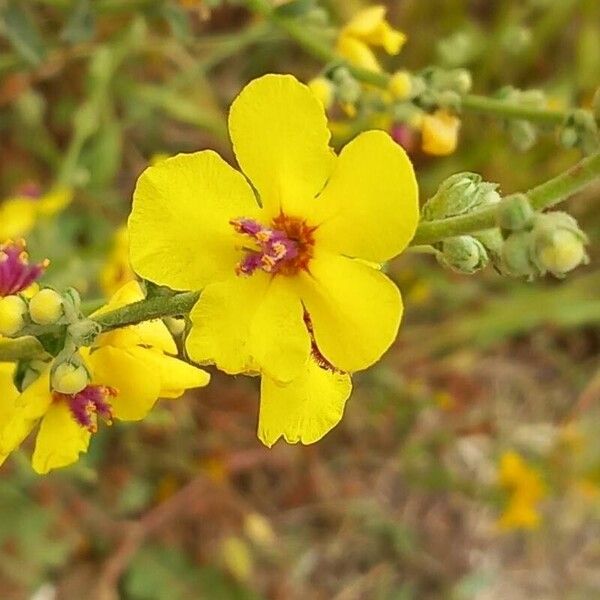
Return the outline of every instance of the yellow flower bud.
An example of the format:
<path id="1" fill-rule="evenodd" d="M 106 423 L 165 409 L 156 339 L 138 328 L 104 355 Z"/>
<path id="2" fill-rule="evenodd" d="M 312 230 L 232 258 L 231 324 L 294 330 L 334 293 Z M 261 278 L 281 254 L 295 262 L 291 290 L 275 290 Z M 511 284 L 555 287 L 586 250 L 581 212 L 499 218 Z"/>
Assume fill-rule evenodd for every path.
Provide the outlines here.
<path id="1" fill-rule="evenodd" d="M 18 333 L 23 327 L 25 323 L 25 316 L 27 312 L 27 305 L 23 299 L 16 295 L 12 295 L 0 298 L 0 335 L 9 337 Z"/>
<path id="2" fill-rule="evenodd" d="M 397 71 L 391 77 L 388 88 L 392 95 L 397 100 L 406 100 L 411 98 L 413 91 L 412 78 L 409 72 L 405 71 Z"/>
<path id="3" fill-rule="evenodd" d="M 335 92 L 333 84 L 327 79 L 323 77 L 317 77 L 308 82 L 308 86 L 313 93 L 322 104 L 327 111 L 333 103 Z"/>
<path id="4" fill-rule="evenodd" d="M 432 114 L 424 115 L 422 123 L 422 147 L 423 151 L 431 155 L 442 156 L 451 154 L 455 151 L 458 141 L 458 134 L 460 126 L 460 119 L 445 110 L 439 110 Z"/>
<path id="5" fill-rule="evenodd" d="M 36 293 L 31 299 L 29 303 L 29 311 L 32 321 L 40 325 L 49 325 L 54 323 L 63 315 L 63 300 L 60 294 L 49 288 L 45 288 Z"/>
<path id="6" fill-rule="evenodd" d="M 551 242 L 540 247 L 538 253 L 538 260 L 541 266 L 548 271 L 555 274 L 564 274 L 574 269 L 586 260 L 586 255 L 583 242 L 579 236 L 568 230 L 558 230 L 553 233 Z"/>
<path id="7" fill-rule="evenodd" d="M 52 376 L 52 389 L 57 392 L 65 394 L 76 394 L 85 388 L 89 382 L 89 375 L 86 369 L 83 365 L 78 365 L 67 362 L 58 365 L 54 370 Z"/>

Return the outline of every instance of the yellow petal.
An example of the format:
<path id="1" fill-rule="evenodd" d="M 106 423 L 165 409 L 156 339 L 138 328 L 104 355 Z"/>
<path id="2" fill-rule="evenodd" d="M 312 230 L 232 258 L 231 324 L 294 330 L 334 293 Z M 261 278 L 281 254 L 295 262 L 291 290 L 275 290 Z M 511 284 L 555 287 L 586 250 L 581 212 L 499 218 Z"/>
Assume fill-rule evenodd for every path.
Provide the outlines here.
<path id="1" fill-rule="evenodd" d="M 357 38 L 368 44 L 376 46 L 382 46 L 388 54 L 394 55 L 399 53 L 406 40 L 406 36 L 401 32 L 393 29 L 385 18 L 386 8 L 382 5 L 377 5 L 369 7 L 358 12 L 355 16 L 343 29 L 343 35 Z"/>
<path id="2" fill-rule="evenodd" d="M 80 453 L 87 451 L 90 439 L 90 432 L 76 422 L 72 416 L 68 406 L 65 402 L 55 402 L 49 407 L 42 420 L 38 434 L 32 460 L 32 467 L 39 474 L 45 474 L 54 469 L 70 465 L 78 460 Z"/>
<path id="3" fill-rule="evenodd" d="M 372 71 L 377 72 L 381 71 L 381 67 L 374 53 L 365 42 L 351 36 L 341 35 L 337 43 L 337 52 L 344 58 L 354 65 Z"/>
<path id="4" fill-rule="evenodd" d="M 38 421 L 46 412 L 52 403 L 52 398 L 49 385 L 49 369 L 48 369 L 15 399 L 15 408 L 5 427 L 0 432 L 0 455 L 5 455 L 10 453 L 24 441 Z"/>
<path id="5" fill-rule="evenodd" d="M 192 327 L 186 341 L 186 348 L 189 355 L 194 361 L 203 364 L 214 362 L 218 368 L 229 374 L 237 374 L 253 369 L 254 363 L 250 351 L 250 325 L 258 306 L 265 294 L 271 277 L 262 272 L 257 272 L 250 277 L 233 277 L 225 281 L 207 286 L 190 314 Z"/>
<path id="6" fill-rule="evenodd" d="M 144 364 L 158 374 L 160 381 L 160 388 L 159 397 L 178 397 L 187 389 L 207 386 L 211 377 L 207 372 L 174 357 L 165 355 L 152 349 L 142 348 L 139 347 L 130 349 L 130 355 L 137 358 Z"/>
<path id="7" fill-rule="evenodd" d="M 36 217 L 35 200 L 19 198 L 10 198 L 0 202 L 0 242 L 13 238 L 17 238 L 26 235 L 34 226 Z"/>
<path id="8" fill-rule="evenodd" d="M 311 342 L 304 319 L 304 309 L 298 295 L 292 288 L 287 277 L 273 277 L 269 286 L 253 317 L 250 330 L 250 353 L 264 372 L 271 377 L 284 382 L 289 381 L 298 376 L 308 361 L 311 349 Z"/>
<path id="9" fill-rule="evenodd" d="M 311 201 L 322 188 L 330 173 L 335 157 L 328 145 L 330 136 L 323 106 L 309 88 L 289 75 L 267 75 L 249 83 L 241 92 L 232 104 L 229 119 L 229 129 L 238 163 L 259 193 L 262 204 L 270 217 L 276 216 L 281 209 L 293 216 L 302 216 L 305 204 Z"/>
<path id="10" fill-rule="evenodd" d="M 66 187 L 57 187 L 52 189 L 42 196 L 36 203 L 39 213 L 43 215 L 50 216 L 55 214 L 63 210 L 71 203 L 73 196 L 73 190 Z"/>
<path id="11" fill-rule="evenodd" d="M 124 348 L 142 344 L 156 348 L 168 353 L 174 354 L 178 351 L 176 344 L 166 325 L 159 319 L 145 321 L 137 325 L 111 331 L 101 335 L 96 342 L 97 346 L 109 345 Z M 131 281 L 120 288 L 111 298 L 107 304 L 96 311 L 92 316 L 96 316 L 142 300 L 145 296 L 138 281 Z"/>
<path id="12" fill-rule="evenodd" d="M 384 274 L 359 261 L 323 252 L 312 260 L 309 274 L 303 274 L 300 283 L 300 292 L 305 306 L 310 316 L 317 345 L 320 351 L 331 364 L 344 371 L 351 372 L 367 368 L 379 359 L 395 339 L 402 314 L 402 303 L 398 289 Z"/>
<path id="13" fill-rule="evenodd" d="M 318 207 L 312 220 L 321 224 L 316 232 L 317 244 L 321 244 L 335 252 L 376 262 L 383 262 L 400 253 L 409 243 L 415 232 L 419 215 L 417 182 L 412 165 L 404 150 L 383 131 L 369 131 L 359 135 L 343 149 L 330 180 L 318 200 Z"/>
<path id="14" fill-rule="evenodd" d="M 138 356 L 123 349 L 106 346 L 92 352 L 89 357 L 88 361 L 91 367 L 93 376 L 93 384 L 109 386 L 117 390 L 117 395 L 111 401 L 115 417 L 122 420 L 131 421 L 143 419 L 153 407 L 160 394 L 160 375 L 152 366 L 147 364 Z"/>
<path id="15" fill-rule="evenodd" d="M 458 143 L 458 136 L 461 122 L 459 118 L 445 110 L 439 110 L 432 114 L 428 114 L 423 117 L 421 126 L 422 136 L 422 147 L 423 151 L 430 155 L 443 156 L 451 154 L 455 151 Z"/>
<path id="16" fill-rule="evenodd" d="M 228 221 L 241 216 L 255 217 L 258 210 L 254 194 L 243 176 L 211 150 L 190 154 L 181 154 L 146 169 L 140 177 L 135 190 L 132 213 L 129 219 L 130 253 L 133 268 L 143 278 L 179 290 L 199 290 L 209 283 L 223 279 L 232 274 L 240 257 L 237 247 L 237 235 Z"/>
<path id="17" fill-rule="evenodd" d="M 336 373 L 323 369 L 311 360 L 298 378 L 285 385 L 280 384 L 266 376 L 262 376 L 258 437 L 269 448 L 282 436 L 288 443 L 298 443 L 309 444 L 318 441 L 342 419 L 345 403 L 351 392 L 352 386 L 349 374 Z"/>
<path id="18" fill-rule="evenodd" d="M 3 428 L 13 414 L 15 407 L 15 401 L 19 393 L 13 382 L 13 376 L 16 366 L 11 363 L 0 363 L 0 430 Z"/>

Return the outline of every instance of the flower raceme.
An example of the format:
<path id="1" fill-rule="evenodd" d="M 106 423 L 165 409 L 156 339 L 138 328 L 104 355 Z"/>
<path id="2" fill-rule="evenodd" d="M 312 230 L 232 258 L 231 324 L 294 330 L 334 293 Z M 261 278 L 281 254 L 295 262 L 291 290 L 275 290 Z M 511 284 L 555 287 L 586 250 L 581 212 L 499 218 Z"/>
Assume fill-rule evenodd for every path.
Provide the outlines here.
<path id="1" fill-rule="evenodd" d="M 43 474 L 53 469 L 69 465 L 77 460 L 80 453 L 86 451 L 92 434 L 97 430 L 99 419 L 110 425 L 114 418 L 127 421 L 136 421 L 145 417 L 159 398 L 174 398 L 180 396 L 186 389 L 204 386 L 209 382 L 209 374 L 174 357 L 178 348 L 162 321 L 151 321 L 101 334 L 92 347 L 81 352 L 82 366 L 69 369 L 69 363 L 62 363 L 53 369 L 50 363 L 35 365 L 40 375 L 18 395 L 4 365 L 0 373 L 0 392 L 9 402 L 5 402 L 0 411 L 0 462 L 22 442 L 36 426 L 40 424 L 32 459 L 34 471 Z M 138 283 L 133 281 L 121 289 L 100 312 L 112 310 L 142 299 L 143 295 Z"/>
<path id="2" fill-rule="evenodd" d="M 190 316 L 193 324 L 186 346 L 190 357 L 200 364 L 213 363 L 229 374 L 260 372 L 264 376 L 260 426 L 278 419 L 264 413 L 264 404 L 275 405 L 282 418 L 295 411 L 283 398 L 319 410 L 319 380 L 329 377 L 342 384 L 335 388 L 336 416 L 350 391 L 344 373 L 365 369 L 378 360 L 395 338 L 403 309 L 398 290 L 378 267 L 401 252 L 413 237 L 418 218 L 417 186 L 412 166 L 404 151 L 383 131 L 369 131 L 358 136 L 336 156 L 329 146 L 329 134 L 323 106 L 311 91 L 291 76 L 267 75 L 248 84 L 231 106 L 229 127 L 237 160 L 244 174 L 235 170 L 211 150 L 179 155 L 146 169 L 137 182 L 129 225 L 132 266 L 143 278 L 176 290 L 203 290 Z M 297 424 L 278 429 L 289 441 L 305 441 L 299 430 L 289 433 Z M 265 434 L 262 438 L 269 446 L 276 438 Z"/>

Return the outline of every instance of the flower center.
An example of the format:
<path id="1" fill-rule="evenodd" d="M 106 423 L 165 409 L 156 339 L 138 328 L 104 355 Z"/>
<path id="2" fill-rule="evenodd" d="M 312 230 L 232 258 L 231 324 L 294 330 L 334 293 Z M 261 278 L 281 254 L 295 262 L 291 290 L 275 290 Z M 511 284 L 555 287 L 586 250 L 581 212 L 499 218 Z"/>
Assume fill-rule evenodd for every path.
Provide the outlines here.
<path id="1" fill-rule="evenodd" d="M 97 422 L 98 414 L 108 425 L 112 424 L 113 410 L 109 400 L 117 395 L 117 390 L 111 387 L 95 385 L 88 385 L 81 391 L 75 394 L 64 394 L 57 392 L 53 392 L 53 398 L 58 401 L 61 400 L 67 402 L 71 413 L 76 422 L 82 427 L 94 434 L 97 430 Z"/>
<path id="2" fill-rule="evenodd" d="M 237 266 L 236 271 L 238 275 L 251 275 L 258 269 L 274 274 L 293 275 L 306 268 L 313 254 L 315 227 L 308 226 L 304 220 L 281 214 L 273 220 L 271 227 L 267 227 L 253 219 L 245 218 L 237 218 L 230 222 L 237 232 L 250 238 L 255 247 L 243 248 L 244 256 Z"/>
<path id="3" fill-rule="evenodd" d="M 50 262 L 46 260 L 38 264 L 30 265 L 25 243 L 22 239 L 21 241 L 15 242 L 9 241 L 0 245 L 0 297 L 16 294 L 26 289 L 42 275 L 49 263 Z"/>

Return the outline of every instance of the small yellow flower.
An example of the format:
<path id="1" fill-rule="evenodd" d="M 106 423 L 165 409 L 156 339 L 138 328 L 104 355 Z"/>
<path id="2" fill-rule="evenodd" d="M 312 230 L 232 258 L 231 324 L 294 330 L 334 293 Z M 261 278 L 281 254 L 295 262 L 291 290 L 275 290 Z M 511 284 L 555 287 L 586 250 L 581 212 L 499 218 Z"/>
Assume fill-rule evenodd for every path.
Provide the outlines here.
<path id="1" fill-rule="evenodd" d="M 100 273 L 100 283 L 103 291 L 108 298 L 128 282 L 135 280 L 135 274 L 131 267 L 129 257 L 129 243 L 127 227 L 123 226 L 118 229 L 114 235 L 113 244 L 106 261 Z"/>
<path id="2" fill-rule="evenodd" d="M 51 365 L 47 365 L 39 377 L 14 399 L 12 409 L 6 410 L 0 425 L 0 462 L 22 442 L 40 422 L 31 465 L 37 473 L 44 474 L 53 469 L 69 465 L 76 461 L 80 453 L 87 450 L 91 435 L 97 428 L 98 416 L 109 423 L 115 418 L 127 421 L 140 420 L 146 416 L 159 397 L 168 398 L 178 397 L 187 389 L 207 385 L 209 374 L 174 357 L 178 348 L 162 321 L 152 321 L 102 334 L 95 342 L 94 347 L 82 353 L 91 382 L 78 392 L 68 393 L 86 383 L 83 371 L 76 369 L 60 374 L 60 391 L 52 387 L 58 382 L 51 375 Z M 115 309 L 144 298 L 139 284 L 132 282 L 119 291 L 100 312 Z"/>
<path id="3" fill-rule="evenodd" d="M 422 142 L 422 150 L 428 154 L 438 156 L 442 156 L 451 154 L 456 150 L 460 125 L 460 119 L 442 108 L 431 114 L 424 115 L 421 122 Z"/>
<path id="4" fill-rule="evenodd" d="M 381 67 L 370 46 L 381 47 L 390 55 L 395 55 L 399 53 L 406 40 L 405 34 L 392 28 L 385 17 L 387 8 L 381 4 L 360 10 L 342 29 L 338 38 L 337 45 L 337 52 L 354 65 L 374 71 L 380 71 Z"/>
<path id="5" fill-rule="evenodd" d="M 62 187 L 51 189 L 45 194 L 34 184 L 25 185 L 14 195 L 0 202 L 0 240 L 18 238 L 27 234 L 34 226 L 38 218 L 52 216 L 63 210 L 72 200 L 72 189 Z"/>
<path id="6" fill-rule="evenodd" d="M 545 495 L 546 489 L 538 472 L 527 464 L 517 452 L 510 451 L 503 454 L 500 461 L 499 476 L 499 484 L 510 494 L 507 503 L 499 522 L 499 526 L 503 529 L 532 529 L 538 527 L 541 520 L 538 510 L 538 504 Z"/>
<path id="7" fill-rule="evenodd" d="M 328 146 L 330 136 L 323 107 L 307 87 L 290 76 L 268 75 L 250 83 L 231 106 L 229 126 L 238 162 L 260 197 L 260 205 L 246 178 L 210 151 L 179 155 L 146 170 L 137 182 L 129 225 L 132 266 L 141 277 L 176 290 L 204 290 L 190 315 L 193 326 L 186 345 L 191 358 L 200 363 L 213 363 L 227 373 L 259 372 L 275 382 L 302 385 L 302 378 L 313 378 L 311 359 L 313 342 L 328 363 L 339 371 L 350 372 L 367 368 L 382 356 L 396 336 L 402 312 L 401 296 L 391 281 L 370 263 L 382 264 L 402 251 L 413 237 L 418 218 L 417 187 L 412 166 L 404 151 L 383 131 L 367 131 L 348 144 L 338 158 Z M 284 416 L 293 412 L 291 405 Z"/>

